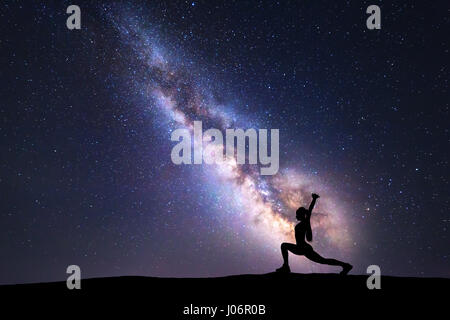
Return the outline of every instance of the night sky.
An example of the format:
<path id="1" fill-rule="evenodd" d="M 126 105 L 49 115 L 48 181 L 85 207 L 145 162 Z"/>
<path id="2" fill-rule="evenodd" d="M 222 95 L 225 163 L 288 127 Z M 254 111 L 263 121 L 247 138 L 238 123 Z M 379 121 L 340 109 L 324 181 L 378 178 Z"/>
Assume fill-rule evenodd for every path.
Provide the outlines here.
<path id="1" fill-rule="evenodd" d="M 382 275 L 450 277 L 448 152 L 449 148 L 448 38 L 449 28 L 448 2 L 404 1 L 278 1 L 205 1 L 96 4 L 79 2 L 36 3 L 3 1 L 0 5 L 0 284 L 65 280 L 67 265 L 79 264 L 83 278 L 126 275 L 196 277 L 271 272 L 282 264 L 279 243 L 292 240 L 296 208 L 308 205 L 312 191 L 321 195 L 312 219 L 314 249 L 325 256 L 351 262 L 355 273 L 365 273 L 368 265 L 380 265 Z M 215 165 L 176 165 L 171 162 L 171 132 L 195 120 L 202 120 L 204 128 L 276 128 L 280 130 L 280 170 L 275 176 L 260 176 L 258 164 L 231 168 Z M 339 268 L 318 265 L 300 257 L 290 258 L 293 272 L 339 272 Z M 373 3 L 381 6 L 381 30 L 366 29 L 366 8 Z M 81 30 L 66 29 L 66 7 L 74 3 L 81 7 Z"/>

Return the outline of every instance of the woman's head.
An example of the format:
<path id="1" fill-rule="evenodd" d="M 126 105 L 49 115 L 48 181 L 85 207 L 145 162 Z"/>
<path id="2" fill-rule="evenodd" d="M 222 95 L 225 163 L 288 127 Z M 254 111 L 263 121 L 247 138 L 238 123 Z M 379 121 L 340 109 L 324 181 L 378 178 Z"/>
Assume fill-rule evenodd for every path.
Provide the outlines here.
<path id="1" fill-rule="evenodd" d="M 308 211 L 306 208 L 302 207 L 300 207 L 296 212 L 296 216 L 297 220 L 302 221 L 306 219 Z"/>

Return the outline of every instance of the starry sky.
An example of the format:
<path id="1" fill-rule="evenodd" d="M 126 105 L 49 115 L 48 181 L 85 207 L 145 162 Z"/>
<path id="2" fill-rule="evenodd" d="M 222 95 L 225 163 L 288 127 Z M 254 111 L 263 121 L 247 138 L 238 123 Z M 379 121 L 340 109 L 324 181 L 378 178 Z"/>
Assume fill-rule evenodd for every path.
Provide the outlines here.
<path id="1" fill-rule="evenodd" d="M 0 284 L 65 280 L 67 265 L 79 264 L 83 278 L 128 275 L 176 277 L 198 277 L 270 272 L 281 265 L 280 242 L 293 241 L 296 208 L 308 205 L 312 191 L 321 195 L 312 217 L 313 247 L 322 255 L 353 263 L 355 273 L 365 273 L 368 265 L 379 265 L 383 275 L 450 277 L 448 151 L 449 147 L 448 40 L 449 20 L 446 2 L 403 1 L 390 2 L 344 1 L 202 1 L 111 3 L 77 2 L 81 9 L 81 30 L 67 30 L 67 1 L 30 3 L 5 1 L 0 4 L 0 148 Z M 170 135 L 177 128 L 190 128 L 193 120 L 203 121 L 203 128 L 276 128 L 280 130 L 280 170 L 275 176 L 261 176 L 258 165 L 173 165 L 170 156 L 173 145 Z M 318 265 L 300 257 L 291 258 L 291 270 L 297 272 L 337 272 L 336 268 Z M 373 3 L 381 7 L 381 30 L 367 30 L 365 9 Z"/>

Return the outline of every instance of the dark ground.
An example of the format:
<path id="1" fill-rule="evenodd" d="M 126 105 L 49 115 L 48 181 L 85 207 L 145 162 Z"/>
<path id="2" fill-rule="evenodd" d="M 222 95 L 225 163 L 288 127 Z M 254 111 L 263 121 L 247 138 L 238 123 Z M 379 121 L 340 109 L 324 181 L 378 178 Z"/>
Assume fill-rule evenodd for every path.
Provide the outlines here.
<path id="1" fill-rule="evenodd" d="M 218 278 L 164 278 L 136 277 L 98 278 L 81 280 L 81 290 L 68 290 L 65 282 L 0 286 L 0 291 L 2 310 L 11 309 L 15 312 L 47 316 L 53 314 L 61 318 L 64 314 L 95 315 L 101 316 L 126 314 L 132 318 L 136 315 L 146 319 L 208 319 L 212 316 L 183 315 L 184 306 L 216 306 L 225 311 L 217 313 L 214 319 L 300 319 L 304 317 L 336 317 L 340 319 L 346 317 L 364 319 L 368 317 L 416 316 L 421 312 L 443 316 L 449 300 L 448 289 L 450 285 L 450 279 L 436 278 L 414 278 L 381 276 L 381 290 L 369 290 L 366 285 L 367 275 L 351 275 L 343 277 L 336 274 L 280 274 L 271 273 L 260 275 L 241 275 Z M 266 311 L 265 315 L 233 315 L 226 317 L 229 304 L 242 305 L 265 305 Z"/>

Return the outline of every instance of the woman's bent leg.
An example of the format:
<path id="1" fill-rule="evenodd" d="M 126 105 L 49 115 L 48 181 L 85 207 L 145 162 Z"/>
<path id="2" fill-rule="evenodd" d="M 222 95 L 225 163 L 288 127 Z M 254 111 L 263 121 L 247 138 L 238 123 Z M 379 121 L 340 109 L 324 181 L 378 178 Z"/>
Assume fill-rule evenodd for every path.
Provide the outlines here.
<path id="1" fill-rule="evenodd" d="M 285 265 L 289 265 L 288 260 L 288 251 L 290 251 L 295 254 L 298 254 L 298 249 L 297 245 L 290 243 L 282 243 L 281 246 L 281 250 L 283 258 L 284 263 Z"/>

